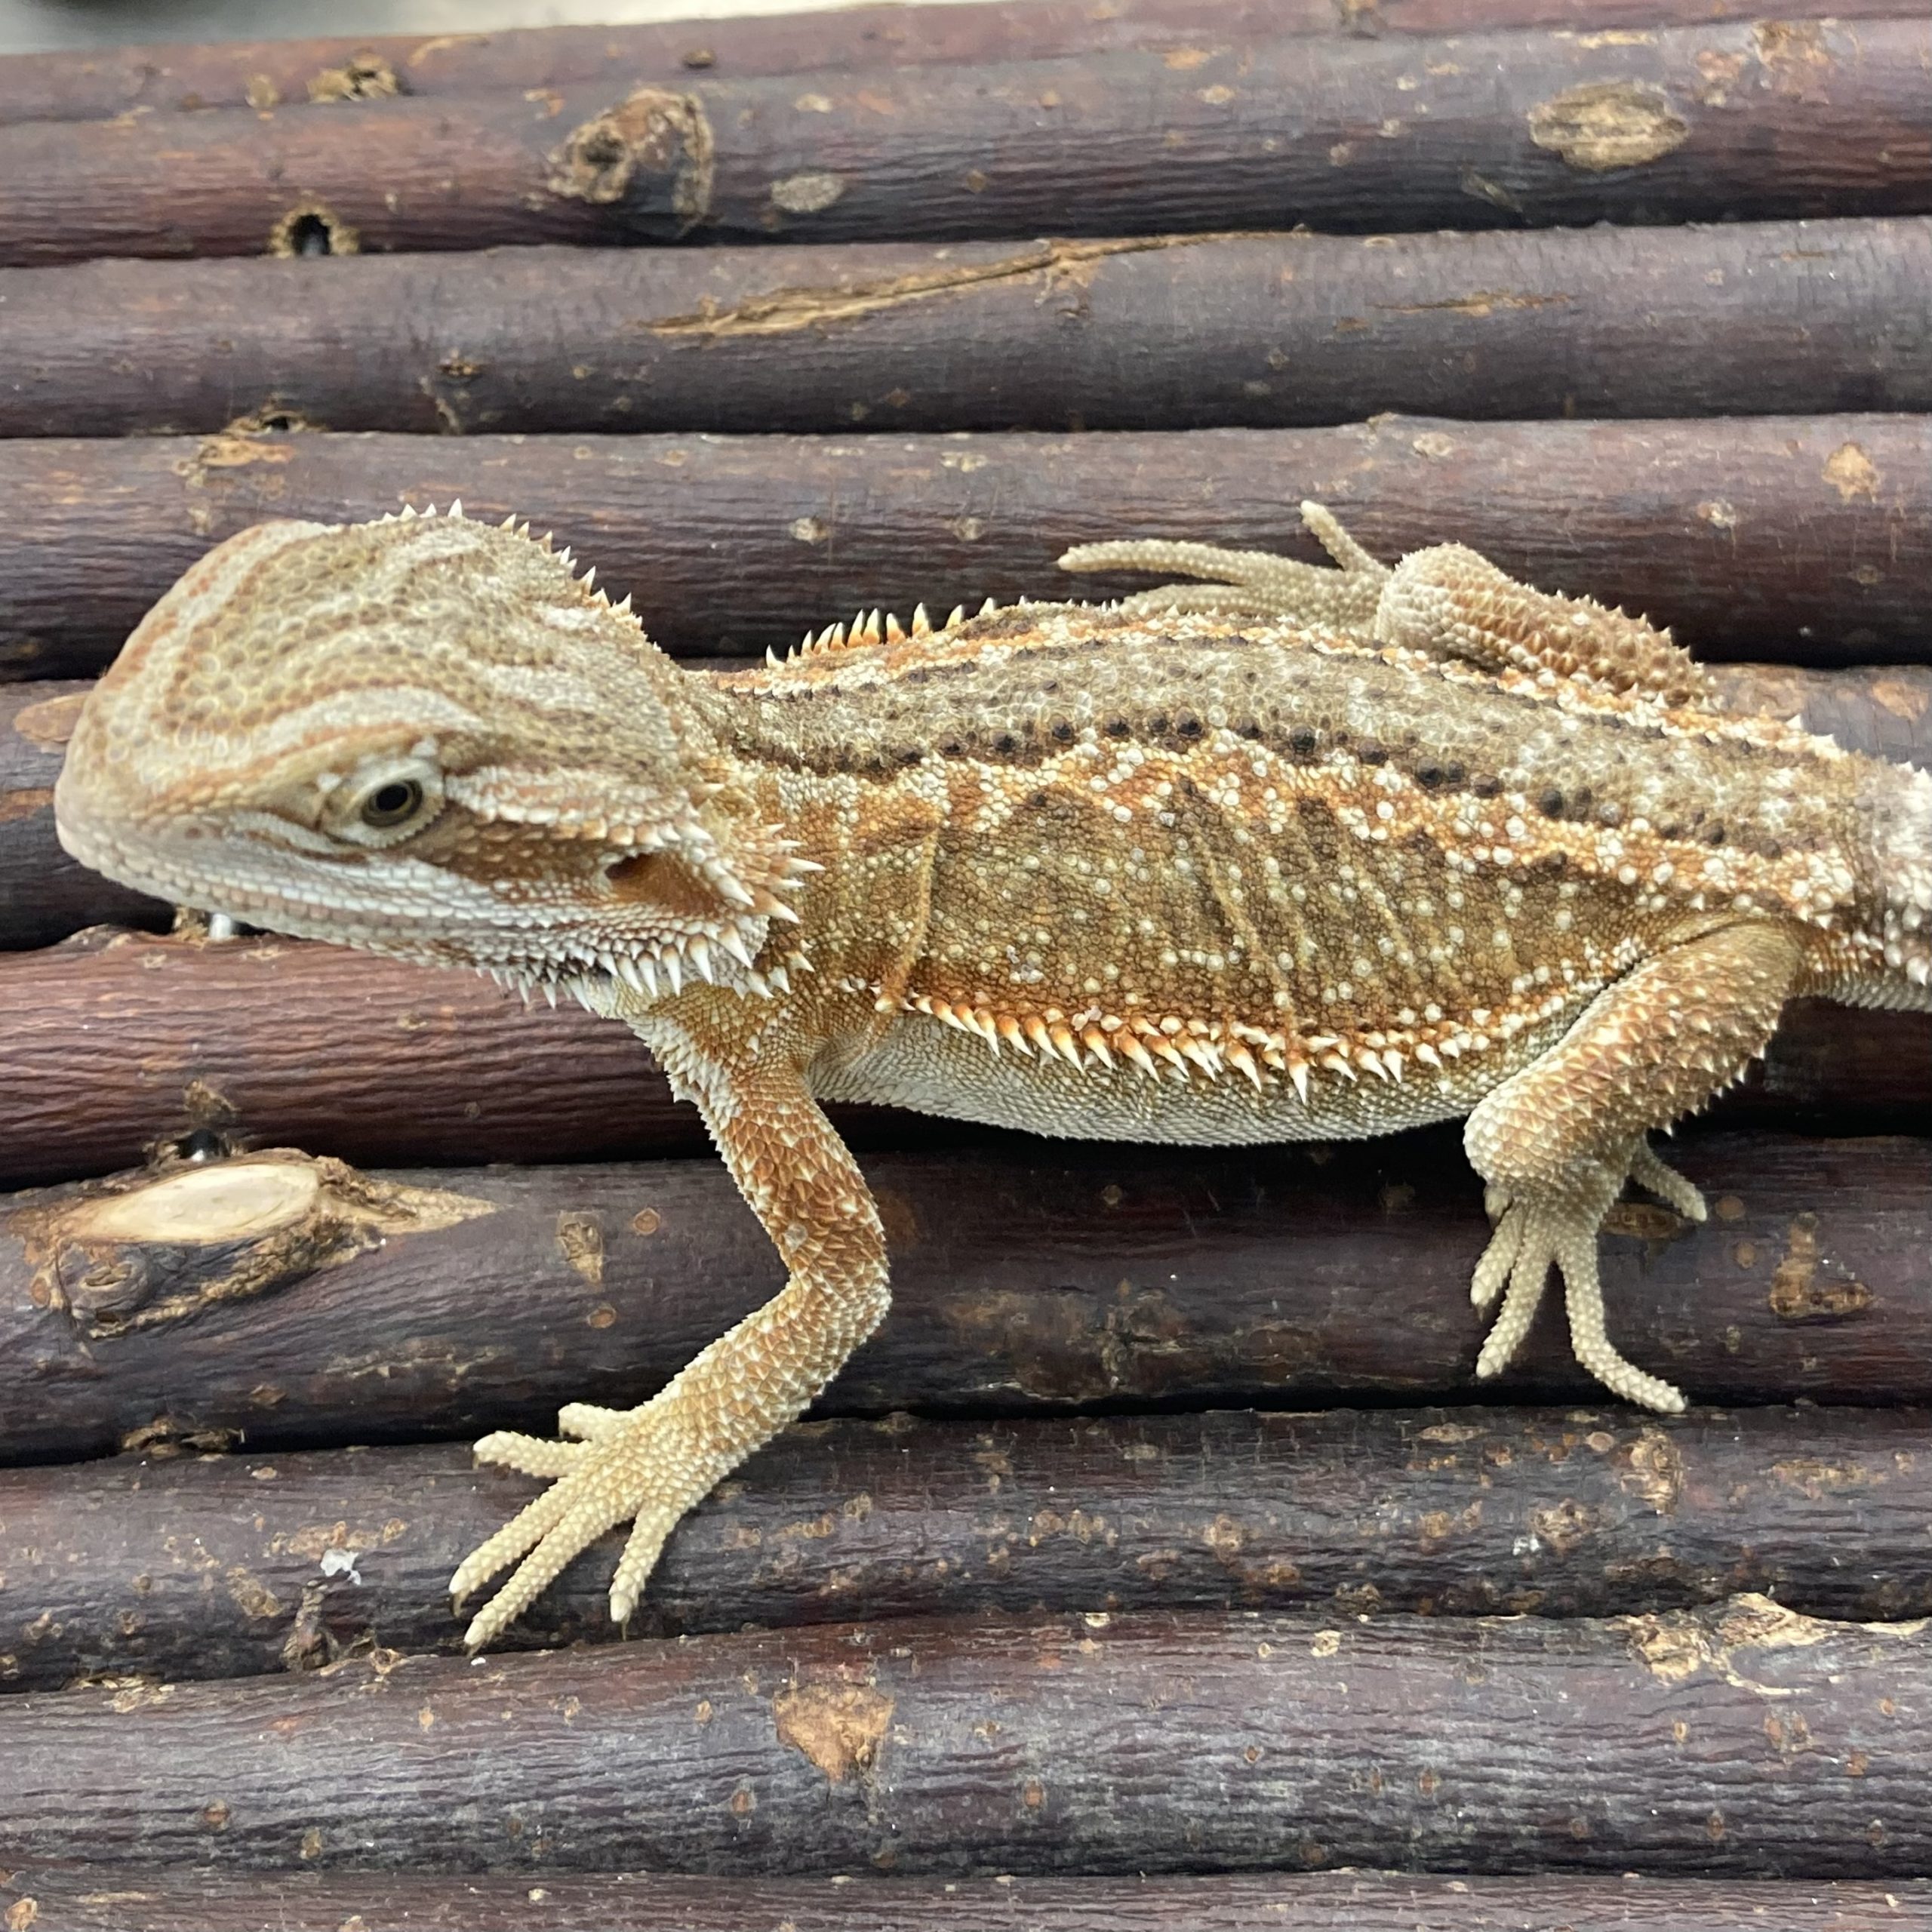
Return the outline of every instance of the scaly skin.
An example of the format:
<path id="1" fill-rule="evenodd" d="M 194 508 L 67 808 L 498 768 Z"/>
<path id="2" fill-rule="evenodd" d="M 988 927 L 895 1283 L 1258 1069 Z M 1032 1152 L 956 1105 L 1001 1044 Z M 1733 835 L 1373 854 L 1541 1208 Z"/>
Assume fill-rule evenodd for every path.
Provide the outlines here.
<path id="1" fill-rule="evenodd" d="M 1773 718 L 1724 713 L 1669 637 L 1622 614 L 1527 590 L 1454 546 L 1377 565 L 1310 506 L 1340 571 L 1182 546 L 1105 546 L 1066 561 L 1205 574 L 1112 608 L 1035 605 L 913 631 L 827 632 L 791 661 L 718 678 L 679 670 L 546 543 L 448 514 L 339 528 L 280 522 L 242 534 L 199 562 L 146 618 L 87 703 L 56 793 L 61 837 L 76 857 L 134 886 L 266 927 L 558 989 L 635 1028 L 691 1100 L 789 1268 L 787 1286 L 635 1410 L 565 1409 L 559 1441 L 498 1433 L 478 1451 L 553 1484 L 457 1571 L 458 1597 L 516 1563 L 467 1634 L 488 1642 L 595 1537 L 634 1521 L 611 1594 L 621 1621 L 679 1515 L 811 1401 L 887 1310 L 888 1263 L 878 1212 L 820 1102 L 865 1099 L 1059 1134 L 1198 1143 L 1367 1135 L 1459 1115 L 1497 1224 L 1472 1293 L 1502 1304 L 1477 1372 L 1506 1365 L 1555 1265 L 1580 1360 L 1620 1393 L 1663 1409 L 1683 1398 L 1619 1356 L 1605 1337 L 1595 1251 L 1600 1221 L 1627 1178 L 1700 1218 L 1703 1204 L 1644 1140 L 1733 1079 L 1800 992 L 1875 1004 L 1932 1006 L 1932 777 L 1854 755 Z"/>

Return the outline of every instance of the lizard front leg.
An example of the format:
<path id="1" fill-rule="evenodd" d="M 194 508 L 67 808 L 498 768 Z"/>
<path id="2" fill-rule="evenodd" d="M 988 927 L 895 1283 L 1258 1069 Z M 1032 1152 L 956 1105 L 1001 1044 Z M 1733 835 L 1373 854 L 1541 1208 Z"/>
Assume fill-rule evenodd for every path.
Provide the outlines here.
<path id="1" fill-rule="evenodd" d="M 560 1429 L 582 1440 L 556 1442 L 508 1432 L 487 1435 L 475 1446 L 478 1458 L 555 1480 L 552 1487 L 470 1555 L 451 1580 L 457 1601 L 520 1558 L 515 1572 L 471 1622 L 464 1641 L 473 1650 L 491 1641 L 584 1549 L 609 1528 L 629 1520 L 635 1525 L 613 1577 L 610 1601 L 614 1620 L 626 1620 L 670 1530 L 719 1480 L 802 1412 L 883 1317 L 890 1303 L 883 1232 L 871 1195 L 845 1146 L 806 1088 L 801 1060 L 768 1032 L 754 1043 L 755 1057 L 729 1059 L 655 1041 L 677 1086 L 697 1103 L 731 1172 L 786 1263 L 790 1277 L 782 1291 L 705 1349 L 648 1402 L 624 1411 L 574 1404 L 561 1412 Z"/>
<path id="2" fill-rule="evenodd" d="M 1564 1278 L 1574 1349 L 1580 1363 L 1617 1394 L 1646 1407 L 1675 1413 L 1686 1406 L 1680 1391 L 1629 1364 L 1607 1340 L 1598 1269 L 1598 1231 L 1627 1177 L 1701 1220 L 1702 1198 L 1649 1150 L 1644 1134 L 1703 1105 L 1765 1045 L 1803 969 L 1799 943 L 1786 929 L 1763 923 L 1727 927 L 1666 949 L 1604 990 L 1556 1044 L 1484 1098 L 1467 1121 L 1464 1143 L 1472 1164 L 1487 1183 L 1495 1233 L 1474 1275 L 1471 1295 L 1479 1308 L 1504 1297 L 1476 1365 L 1478 1377 L 1492 1377 L 1507 1366 L 1528 1331 L 1552 1263 Z"/>

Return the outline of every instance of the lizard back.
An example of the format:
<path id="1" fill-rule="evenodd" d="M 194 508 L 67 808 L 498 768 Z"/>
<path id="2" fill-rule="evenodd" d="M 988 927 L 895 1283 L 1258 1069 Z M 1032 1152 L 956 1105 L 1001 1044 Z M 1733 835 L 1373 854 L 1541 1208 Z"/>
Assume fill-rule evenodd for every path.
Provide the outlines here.
<path id="1" fill-rule="evenodd" d="M 822 1091 L 1055 1132 L 1182 1141 L 1371 1133 L 1460 1112 L 1560 1032 L 1601 989 L 1663 941 L 1745 910 L 1835 921 L 1860 899 L 1851 850 L 1860 760 L 1784 724 L 1463 666 L 1344 637 L 1189 615 L 1150 620 L 1079 606 L 1023 607 L 924 638 L 822 652 L 730 679 L 735 754 L 768 777 L 793 825 L 830 814 L 823 835 L 854 850 L 908 800 L 924 801 L 934 824 L 923 920 L 900 982 L 883 989 L 899 1017 L 866 1051 L 821 1071 Z"/>

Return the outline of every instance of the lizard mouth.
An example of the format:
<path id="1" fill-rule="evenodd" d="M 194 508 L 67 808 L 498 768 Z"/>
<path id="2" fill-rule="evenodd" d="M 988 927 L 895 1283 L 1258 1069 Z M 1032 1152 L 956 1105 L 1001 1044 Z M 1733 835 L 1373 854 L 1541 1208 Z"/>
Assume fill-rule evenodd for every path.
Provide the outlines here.
<path id="1" fill-rule="evenodd" d="M 488 884 L 440 865 L 387 854 L 379 868 L 334 851 L 308 852 L 297 835 L 251 848 L 214 827 L 185 820 L 162 835 L 147 828 L 137 838 L 78 811 L 57 793 L 57 828 L 63 847 L 80 863 L 137 891 L 297 938 L 341 944 L 429 966 L 474 969 L 525 995 L 568 991 L 599 1011 L 598 991 L 620 986 L 651 999 L 681 992 L 688 980 L 740 986 L 760 995 L 789 989 L 788 968 L 806 963 L 796 950 L 758 959 L 775 919 L 796 922 L 797 914 L 768 892 L 746 907 L 679 903 L 668 861 L 652 853 L 614 867 L 617 889 L 589 908 L 569 890 L 509 900 Z"/>
<path id="2" fill-rule="evenodd" d="M 467 929 L 503 919 L 494 894 L 441 868 L 393 860 L 380 870 L 304 848 L 299 835 L 257 844 L 239 841 L 191 818 L 159 832 L 146 827 L 137 836 L 76 809 L 57 787 L 57 831 L 63 848 L 79 862 L 128 887 L 194 909 L 215 912 L 295 937 L 331 940 L 452 963 L 472 963 L 460 940 Z M 450 935 L 441 946 L 428 943 L 432 930 Z"/>

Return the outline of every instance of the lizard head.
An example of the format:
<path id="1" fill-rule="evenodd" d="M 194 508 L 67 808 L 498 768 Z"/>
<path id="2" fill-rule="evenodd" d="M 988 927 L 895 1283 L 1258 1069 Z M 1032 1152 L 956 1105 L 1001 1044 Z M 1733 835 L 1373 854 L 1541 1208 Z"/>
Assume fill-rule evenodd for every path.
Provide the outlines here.
<path id="1" fill-rule="evenodd" d="M 228 540 L 192 568 L 146 616 L 85 704 L 55 794 L 60 840 L 82 861 L 136 888 L 282 933 L 340 942 L 430 964 L 472 965 L 525 983 L 584 984 L 608 975 L 649 992 L 690 968 L 709 977 L 749 966 L 772 916 L 789 916 L 779 893 L 802 867 L 777 829 L 760 823 L 721 755 L 709 691 L 649 644 L 625 602 L 614 607 L 545 539 L 463 518 L 460 508 L 346 527 L 285 521 L 257 526 Z"/>

